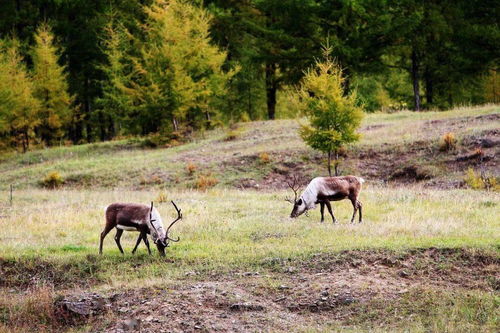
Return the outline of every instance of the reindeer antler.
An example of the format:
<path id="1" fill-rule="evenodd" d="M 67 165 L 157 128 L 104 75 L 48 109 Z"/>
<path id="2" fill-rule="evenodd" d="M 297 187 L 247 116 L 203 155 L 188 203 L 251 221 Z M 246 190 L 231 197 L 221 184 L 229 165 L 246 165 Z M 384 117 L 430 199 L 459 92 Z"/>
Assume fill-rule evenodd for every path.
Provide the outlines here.
<path id="1" fill-rule="evenodd" d="M 298 191 L 300 187 L 300 185 L 297 185 L 298 181 L 298 176 L 294 175 L 292 178 L 292 181 L 286 181 L 287 185 L 291 188 L 294 193 L 294 199 L 293 201 L 287 197 L 286 196 L 285 200 L 293 204 L 297 201 Z"/>
<path id="2" fill-rule="evenodd" d="M 153 203 L 153 201 L 151 201 L 150 216 L 149 220 L 151 225 L 154 229 L 157 234 L 158 232 L 156 228 L 152 222 L 154 221 L 156 221 L 152 219 Z"/>
<path id="3" fill-rule="evenodd" d="M 171 202 L 176 210 L 178 215 L 176 219 L 170 224 L 166 231 L 166 237 L 170 240 L 174 242 L 178 242 L 180 239 L 180 237 L 176 238 L 178 239 L 173 239 L 168 236 L 169 230 L 172 226 L 175 223 L 179 220 L 182 219 L 182 213 L 181 211 L 174 202 L 173 199 Z"/>

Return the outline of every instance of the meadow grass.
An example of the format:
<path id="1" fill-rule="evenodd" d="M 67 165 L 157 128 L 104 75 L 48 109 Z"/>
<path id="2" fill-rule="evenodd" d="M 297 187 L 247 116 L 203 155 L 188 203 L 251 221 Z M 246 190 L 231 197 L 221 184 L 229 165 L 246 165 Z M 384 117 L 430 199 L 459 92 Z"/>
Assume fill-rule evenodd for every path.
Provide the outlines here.
<path id="1" fill-rule="evenodd" d="M 190 186 L 185 168 L 188 163 L 193 162 L 203 170 L 221 173 L 215 176 L 220 177 L 218 187 L 224 187 L 231 183 L 235 177 L 231 177 L 231 167 L 227 166 L 221 169 L 221 163 L 228 163 L 237 158 L 248 156 L 257 156 L 262 153 L 276 153 L 299 152 L 310 154 L 314 152 L 305 145 L 298 135 L 299 124 L 298 120 L 276 120 L 240 124 L 241 132 L 239 137 L 231 141 L 224 140 L 224 130 L 220 129 L 202 134 L 189 143 L 172 148 L 142 149 L 135 141 L 124 140 L 67 147 L 58 147 L 30 152 L 23 154 L 9 154 L 0 159 L 0 184 L 13 184 L 18 188 L 27 188 L 40 187 L 39 181 L 52 171 L 58 171 L 67 182 L 67 186 L 102 187 L 126 187 L 143 188 L 151 186 L 158 186 L 157 177 L 162 177 L 162 182 L 170 186 L 178 187 L 182 184 Z M 361 140 L 351 148 L 357 150 L 371 149 L 400 150 L 417 141 L 426 141 L 430 146 L 438 145 L 442 135 L 449 131 L 448 125 L 435 122 L 449 120 L 460 123 L 453 131 L 458 139 L 497 128 L 498 124 L 493 121 L 473 119 L 475 117 L 500 113 L 500 106 L 490 105 L 473 108 L 464 108 L 440 112 L 415 112 L 405 111 L 391 114 L 379 113 L 366 115 L 361 130 Z M 244 172 L 239 171 L 239 177 L 255 177 L 259 175 L 259 169 L 248 166 Z"/>
<path id="2" fill-rule="evenodd" d="M 292 207 L 283 199 L 287 193 L 282 191 L 264 192 L 215 189 L 204 192 L 179 190 L 167 192 L 168 199 L 173 199 L 182 208 L 185 218 L 172 229 L 172 237 L 181 236 L 181 241 L 167 249 L 167 261 L 159 259 L 155 249 L 153 257 L 148 257 L 143 243 L 139 249 L 139 255 L 132 256 L 130 252 L 138 233 L 126 233 L 122 239 L 126 255 L 120 255 L 113 239 L 114 231 L 109 234 L 105 241 L 103 259 L 97 259 L 99 236 L 104 224 L 104 211 L 107 204 L 114 202 L 150 202 L 157 194 L 145 191 L 27 190 L 15 192 L 13 208 L 3 208 L 0 223 L 0 251 L 3 257 L 17 260 L 40 259 L 63 263 L 98 262 L 100 274 L 116 272 L 114 265 L 152 264 L 138 272 L 122 278 L 128 279 L 181 274 L 193 270 L 201 271 L 258 268 L 280 259 L 306 258 L 317 253 L 326 253 L 352 249 L 381 249 L 401 250 L 410 248 L 443 247 L 471 247 L 496 252 L 500 243 L 499 194 L 487 192 L 467 190 L 444 191 L 412 188 L 367 187 L 360 196 L 364 206 L 364 223 L 348 225 L 353 209 L 348 201 L 336 202 L 334 209 L 337 218 L 341 223 L 334 226 L 328 216 L 324 224 L 319 223 L 319 209 L 314 210 L 309 217 L 302 216 L 292 221 L 288 216 Z M 174 216 L 175 212 L 169 202 L 157 205 L 166 223 Z"/>

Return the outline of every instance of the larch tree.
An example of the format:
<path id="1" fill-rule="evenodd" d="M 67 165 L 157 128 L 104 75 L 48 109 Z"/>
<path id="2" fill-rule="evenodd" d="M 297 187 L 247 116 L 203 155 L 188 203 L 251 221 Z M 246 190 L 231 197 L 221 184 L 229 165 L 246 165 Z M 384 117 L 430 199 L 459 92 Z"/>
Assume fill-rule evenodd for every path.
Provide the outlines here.
<path id="1" fill-rule="evenodd" d="M 114 88 L 107 91 L 109 97 L 113 97 L 115 105 L 126 104 L 127 114 L 133 116 L 133 122 L 129 122 L 131 133 L 144 134 L 161 131 L 167 134 L 181 130 L 181 125 L 197 129 L 209 127 L 217 120 L 217 110 L 214 106 L 219 98 L 225 94 L 228 82 L 236 70 L 223 70 L 227 54 L 212 43 L 209 33 L 211 16 L 206 10 L 181 0 L 155 0 L 151 6 L 145 6 L 146 21 L 142 26 L 142 38 L 134 36 L 126 31 L 122 35 L 131 39 L 124 44 L 133 44 L 134 48 L 124 46 L 120 32 L 114 32 L 108 42 L 108 55 L 109 67 L 105 71 L 112 79 Z"/>
<path id="2" fill-rule="evenodd" d="M 327 154 L 328 158 L 328 172 L 331 177 L 331 168 L 332 156 L 335 160 L 335 175 L 338 175 L 338 153 L 342 147 L 359 139 L 359 135 L 356 131 L 360 124 L 363 117 L 362 108 L 357 105 L 355 91 L 345 95 L 344 78 L 340 65 L 330 57 L 331 49 L 324 46 L 324 59 L 316 61 L 314 66 L 307 70 L 297 89 L 291 96 L 291 101 L 299 113 L 307 117 L 309 124 L 301 126 L 300 133 L 303 140 L 311 147 Z"/>
<path id="3" fill-rule="evenodd" d="M 41 107 L 40 103 L 34 96 L 34 86 L 32 78 L 29 74 L 18 51 L 19 43 L 15 40 L 10 41 L 0 41 L 0 129 L 2 136 L 13 139 L 16 144 L 20 142 L 24 153 L 28 150 L 31 141 L 35 136 L 34 130 L 40 122 L 39 112 Z"/>
<path id="4" fill-rule="evenodd" d="M 72 105 L 73 99 L 68 90 L 67 77 L 65 73 L 65 68 L 58 63 L 59 57 L 59 51 L 54 44 L 54 37 L 48 24 L 42 23 L 38 28 L 34 37 L 35 43 L 32 49 L 34 92 L 35 97 L 40 101 L 41 109 L 39 114 L 40 122 L 36 129 L 37 135 L 48 145 L 54 144 L 54 140 L 60 139 L 64 134 L 63 128 L 69 124 L 72 114 Z"/>

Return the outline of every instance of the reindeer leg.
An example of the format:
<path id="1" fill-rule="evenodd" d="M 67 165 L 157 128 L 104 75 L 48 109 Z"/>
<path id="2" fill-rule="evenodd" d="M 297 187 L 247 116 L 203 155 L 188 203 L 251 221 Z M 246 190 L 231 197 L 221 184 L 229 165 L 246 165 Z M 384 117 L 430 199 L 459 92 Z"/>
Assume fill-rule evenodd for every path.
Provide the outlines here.
<path id="1" fill-rule="evenodd" d="M 133 250 L 132 249 L 132 254 L 134 254 L 140 243 L 143 239 L 143 236 L 141 231 L 140 233 L 135 246 Z"/>
<path id="2" fill-rule="evenodd" d="M 151 252 L 149 242 L 147 236 L 147 234 L 146 233 L 142 233 L 142 237 L 144 241 L 145 245 L 146 244 L 149 256 L 150 254 L 151 256 Z"/>
<path id="3" fill-rule="evenodd" d="M 319 222 L 323 223 L 324 221 L 324 212 L 325 204 L 324 202 L 320 202 L 320 207 L 321 217 L 321 221 Z"/>
<path id="4" fill-rule="evenodd" d="M 351 220 L 350 224 L 351 223 L 354 223 L 354 221 L 357 211 L 358 206 L 357 203 L 357 199 L 355 198 L 350 198 L 351 201 L 353 206 L 353 214 Z"/>
<path id="5" fill-rule="evenodd" d="M 114 238 L 117 245 L 121 253 L 124 254 L 124 252 L 122 248 L 120 243 L 120 239 L 123 233 L 123 230 L 118 228 L 116 234 Z"/>
<path id="6" fill-rule="evenodd" d="M 329 201 L 327 199 L 325 202 L 325 206 L 326 205 L 329 212 L 332 218 L 334 224 L 338 222 L 337 221 L 333 213 L 331 205 Z"/>
<path id="7" fill-rule="evenodd" d="M 102 255 L 103 243 L 103 241 L 106 236 L 113 228 L 114 227 L 108 227 L 110 226 L 106 225 L 100 236 L 99 254 Z"/>
<path id="8" fill-rule="evenodd" d="M 357 205 L 359 210 L 359 223 L 362 223 L 362 203 L 359 201 L 357 201 Z"/>

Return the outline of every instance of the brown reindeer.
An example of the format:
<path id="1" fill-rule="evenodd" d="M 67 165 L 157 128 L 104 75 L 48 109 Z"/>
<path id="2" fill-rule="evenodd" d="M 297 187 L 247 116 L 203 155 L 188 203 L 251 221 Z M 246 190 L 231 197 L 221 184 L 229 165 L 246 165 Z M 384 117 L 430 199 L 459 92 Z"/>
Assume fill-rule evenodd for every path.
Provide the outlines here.
<path id="1" fill-rule="evenodd" d="M 156 245 L 161 256 L 165 256 L 165 248 L 169 246 L 169 241 L 177 242 L 181 239 L 173 239 L 168 236 L 169 231 L 173 224 L 182 218 L 182 214 L 180 210 L 173 201 L 171 201 L 177 212 L 177 217 L 165 231 L 161 217 L 157 209 L 153 207 L 153 202 L 151 202 L 151 207 L 142 204 L 128 203 L 113 203 L 106 208 L 106 222 L 105 227 L 100 236 L 99 254 L 102 254 L 103 241 L 106 236 L 113 228 L 118 229 L 114 238 L 121 253 L 124 253 L 120 243 L 120 239 L 124 230 L 129 231 L 137 231 L 141 233 L 132 252 L 134 254 L 142 239 L 146 245 L 150 255 L 151 252 L 146 234 L 151 234 L 153 240 Z"/>
<path id="2" fill-rule="evenodd" d="M 362 205 L 358 198 L 361 189 L 361 185 L 364 181 L 364 178 L 353 176 L 342 176 L 340 177 L 319 177 L 312 179 L 297 201 L 297 178 L 294 178 L 292 182 L 287 182 L 294 192 L 295 196 L 294 201 L 286 200 L 294 204 L 290 217 L 295 218 L 311 209 L 314 209 L 316 204 L 320 203 L 321 219 L 322 223 L 324 220 L 324 208 L 326 205 L 334 223 L 338 222 L 334 216 L 330 201 L 338 201 L 348 198 L 352 203 L 354 211 L 350 222 L 353 223 L 357 212 L 359 209 L 359 223 L 362 223 Z"/>

